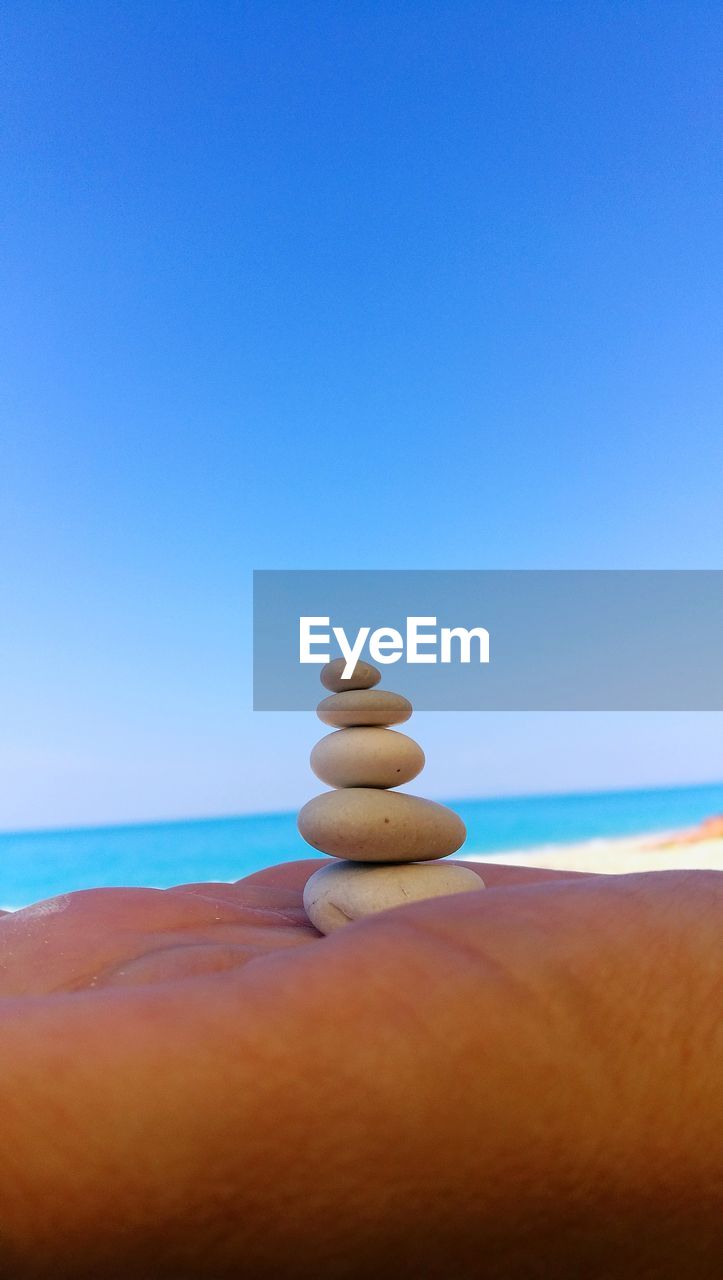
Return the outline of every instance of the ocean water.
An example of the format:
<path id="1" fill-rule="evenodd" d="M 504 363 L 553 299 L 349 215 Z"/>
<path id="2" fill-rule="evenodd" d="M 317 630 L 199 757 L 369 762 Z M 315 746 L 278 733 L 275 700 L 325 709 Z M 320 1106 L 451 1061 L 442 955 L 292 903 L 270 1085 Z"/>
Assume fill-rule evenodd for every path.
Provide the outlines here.
<path id="1" fill-rule="evenodd" d="M 179 883 L 209 880 L 233 880 L 269 865 L 314 855 L 296 832 L 294 812 L 225 818 L 0 835 L 0 906 L 13 909 L 60 893 L 101 885 L 166 887 Z M 622 836 L 692 825 L 723 810 L 723 784 L 679 788 L 517 797 L 451 802 L 467 824 L 469 838 L 458 856 L 468 853 L 498 853 L 552 843 L 575 842 L 607 836 Z"/>

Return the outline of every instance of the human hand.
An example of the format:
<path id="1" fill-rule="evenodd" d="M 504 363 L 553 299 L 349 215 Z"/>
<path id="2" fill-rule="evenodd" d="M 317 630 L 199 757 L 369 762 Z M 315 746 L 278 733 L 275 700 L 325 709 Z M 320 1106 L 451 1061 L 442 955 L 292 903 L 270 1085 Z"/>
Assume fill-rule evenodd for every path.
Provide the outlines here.
<path id="1" fill-rule="evenodd" d="M 385 1275 L 456 1278 L 676 1277 L 719 1278 L 723 1253 L 719 1230 L 722 1128 L 719 1027 L 723 877 L 717 873 L 662 873 L 621 877 L 583 877 L 478 864 L 488 891 L 413 905 L 356 924 L 322 940 L 302 915 L 301 889 L 317 860 L 270 869 L 232 885 L 183 886 L 173 890 L 92 890 L 58 899 L 0 919 L 0 1086 L 5 1105 L 0 1183 L 0 1274 L 16 1277 L 359 1277 Z"/>

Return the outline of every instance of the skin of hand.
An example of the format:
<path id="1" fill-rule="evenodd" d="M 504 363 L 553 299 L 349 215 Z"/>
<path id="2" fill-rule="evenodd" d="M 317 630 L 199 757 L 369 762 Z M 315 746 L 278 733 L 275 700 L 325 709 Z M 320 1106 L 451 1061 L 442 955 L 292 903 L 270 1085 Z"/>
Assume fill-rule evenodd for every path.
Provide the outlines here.
<path id="1" fill-rule="evenodd" d="M 487 891 L 403 906 L 321 938 L 303 916 L 300 890 L 319 860 L 275 867 L 234 884 L 185 885 L 172 890 L 100 889 L 75 893 L 0 918 L 0 1096 L 3 1100 L 0 1172 L 0 1275 L 4 1277 L 299 1278 L 421 1277 L 441 1280 L 718 1279 L 723 1272 L 723 1101 L 720 1016 L 723 961 L 723 874 L 672 871 L 606 878 L 472 864 L 486 878 Z"/>

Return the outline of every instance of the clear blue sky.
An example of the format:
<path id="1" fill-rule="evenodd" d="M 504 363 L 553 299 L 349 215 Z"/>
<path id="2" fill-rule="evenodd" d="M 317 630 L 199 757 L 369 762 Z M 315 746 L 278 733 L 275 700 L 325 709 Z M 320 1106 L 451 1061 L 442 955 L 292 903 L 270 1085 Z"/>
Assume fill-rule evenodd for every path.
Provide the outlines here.
<path id="1" fill-rule="evenodd" d="M 723 26 L 719 4 L 683 3 L 417 3 L 19 2 L 4 13 L 2 39 L 2 443 L 0 473 L 0 828 L 290 807 L 315 789 L 305 759 L 319 727 L 305 717 L 250 713 L 250 577 L 253 567 L 720 567 L 723 529 L 721 150 L 717 82 Z M 723 777 L 722 717 L 458 716 L 417 718 L 430 763 L 422 780 L 431 794 L 474 794 L 710 779 Z"/>

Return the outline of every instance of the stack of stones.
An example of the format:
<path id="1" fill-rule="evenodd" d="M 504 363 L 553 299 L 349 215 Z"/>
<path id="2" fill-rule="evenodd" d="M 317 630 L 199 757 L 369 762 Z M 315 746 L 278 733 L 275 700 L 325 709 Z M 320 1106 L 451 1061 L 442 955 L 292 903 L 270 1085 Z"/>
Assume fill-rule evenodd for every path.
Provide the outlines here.
<path id="1" fill-rule="evenodd" d="M 361 917 L 417 900 L 484 888 L 477 873 L 459 864 L 439 862 L 460 848 L 467 834 L 464 824 L 455 812 L 434 802 L 390 789 L 415 779 L 425 764 L 424 752 L 413 739 L 389 727 L 407 721 L 413 711 L 410 702 L 399 694 L 375 688 L 382 674 L 370 664 L 359 662 L 348 679 L 342 677 L 344 662 L 341 658 L 324 666 L 320 681 L 332 693 L 317 706 L 318 717 L 336 730 L 320 740 L 311 752 L 311 766 L 316 775 L 333 789 L 313 798 L 302 809 L 297 822 L 302 837 L 316 849 L 339 860 L 314 872 L 304 889 L 304 905 L 310 921 L 325 935 Z"/>

